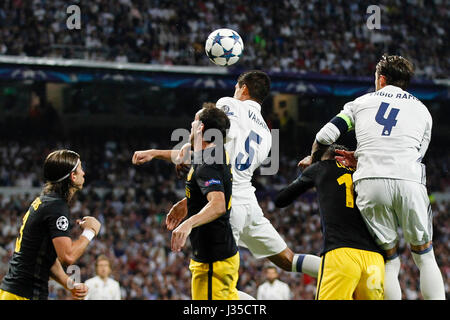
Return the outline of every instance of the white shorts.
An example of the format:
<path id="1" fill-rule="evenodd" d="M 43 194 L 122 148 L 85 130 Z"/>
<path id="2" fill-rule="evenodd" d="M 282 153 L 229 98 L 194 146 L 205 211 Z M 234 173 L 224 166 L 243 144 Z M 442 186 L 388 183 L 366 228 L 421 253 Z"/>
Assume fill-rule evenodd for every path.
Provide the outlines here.
<path id="1" fill-rule="evenodd" d="M 261 209 L 257 202 L 248 204 L 234 205 L 233 204 L 230 215 L 230 222 L 233 232 L 234 239 L 238 245 L 248 248 L 255 258 L 264 258 L 278 254 L 287 248 L 287 244 L 282 238 L 267 218 L 265 218 Z"/>
<path id="2" fill-rule="evenodd" d="M 402 229 L 404 236 L 406 242 L 412 245 L 422 245 L 432 240 L 432 214 L 431 207 L 425 186 L 419 183 L 407 180 L 374 178 L 369 179 L 362 179 L 355 182 L 356 203 L 370 231 L 379 245 L 386 250 L 393 248 L 397 243 L 399 239 L 397 231 L 399 225 Z"/>

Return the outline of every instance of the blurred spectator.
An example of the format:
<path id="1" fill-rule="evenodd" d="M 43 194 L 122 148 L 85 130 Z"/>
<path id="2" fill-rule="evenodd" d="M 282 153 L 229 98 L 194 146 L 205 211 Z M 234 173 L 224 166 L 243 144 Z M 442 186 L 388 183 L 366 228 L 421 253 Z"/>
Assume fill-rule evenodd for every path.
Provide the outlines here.
<path id="1" fill-rule="evenodd" d="M 85 284 L 88 286 L 89 290 L 85 300 L 121 300 L 121 292 L 119 283 L 115 280 L 109 277 L 112 271 L 111 263 L 109 259 L 104 255 L 97 256 L 95 267 L 96 276 L 85 281 Z"/>
<path id="2" fill-rule="evenodd" d="M 259 286 L 257 292 L 257 300 L 290 300 L 292 295 L 288 285 L 278 279 L 279 275 L 276 266 L 269 266 L 265 268 L 265 275 L 266 281 Z"/>

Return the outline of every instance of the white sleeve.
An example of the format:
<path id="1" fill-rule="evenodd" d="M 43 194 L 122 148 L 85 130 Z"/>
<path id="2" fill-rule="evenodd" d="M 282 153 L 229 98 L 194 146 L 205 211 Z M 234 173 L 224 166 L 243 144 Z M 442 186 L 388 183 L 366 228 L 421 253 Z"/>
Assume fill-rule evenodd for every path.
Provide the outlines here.
<path id="1" fill-rule="evenodd" d="M 358 104 L 358 100 L 361 98 L 359 98 L 347 103 L 346 103 L 341 111 L 337 116 L 340 117 L 347 122 L 348 130 L 352 130 L 354 127 L 355 117 L 354 119 L 355 110 Z"/>
<path id="2" fill-rule="evenodd" d="M 339 137 L 341 133 L 340 132 L 337 126 L 330 122 L 328 122 L 325 126 L 324 125 L 316 135 L 316 140 L 321 144 L 326 145 L 330 145 L 336 141 Z"/>
<path id="3" fill-rule="evenodd" d="M 424 135 L 421 143 L 419 152 L 420 152 L 422 159 L 425 155 L 427 150 L 430 143 L 431 138 L 432 124 L 432 119 L 430 115 L 428 113 L 428 118 L 429 118 L 426 124 Z"/>
<path id="4" fill-rule="evenodd" d="M 239 112 L 238 108 L 235 103 L 234 98 L 226 97 L 224 97 L 219 99 L 216 103 L 216 107 L 220 109 L 226 113 L 230 121 L 230 128 L 228 131 L 227 138 L 229 139 L 233 139 L 237 137 L 239 130 Z"/>

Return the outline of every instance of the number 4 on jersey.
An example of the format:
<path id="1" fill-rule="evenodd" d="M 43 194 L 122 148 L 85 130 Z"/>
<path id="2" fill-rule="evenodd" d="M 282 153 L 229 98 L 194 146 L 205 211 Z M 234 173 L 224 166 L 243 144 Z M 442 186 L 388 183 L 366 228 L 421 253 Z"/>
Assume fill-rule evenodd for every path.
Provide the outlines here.
<path id="1" fill-rule="evenodd" d="M 375 117 L 376 122 L 383 126 L 382 135 L 383 136 L 390 136 L 392 129 L 396 124 L 397 122 L 396 118 L 400 110 L 395 108 L 392 108 L 387 117 L 388 118 L 385 118 L 385 114 L 389 105 L 389 103 L 382 102 Z"/>

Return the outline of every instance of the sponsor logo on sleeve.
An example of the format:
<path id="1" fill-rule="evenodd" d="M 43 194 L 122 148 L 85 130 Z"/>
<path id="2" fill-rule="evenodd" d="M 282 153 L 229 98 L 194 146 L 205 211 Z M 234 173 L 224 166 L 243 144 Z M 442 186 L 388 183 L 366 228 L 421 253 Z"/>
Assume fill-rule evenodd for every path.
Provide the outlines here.
<path id="1" fill-rule="evenodd" d="M 221 181 L 220 180 L 212 179 L 207 181 L 206 181 L 204 185 L 207 187 L 213 185 L 220 185 L 221 183 Z"/>

